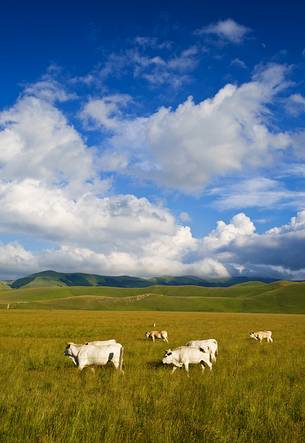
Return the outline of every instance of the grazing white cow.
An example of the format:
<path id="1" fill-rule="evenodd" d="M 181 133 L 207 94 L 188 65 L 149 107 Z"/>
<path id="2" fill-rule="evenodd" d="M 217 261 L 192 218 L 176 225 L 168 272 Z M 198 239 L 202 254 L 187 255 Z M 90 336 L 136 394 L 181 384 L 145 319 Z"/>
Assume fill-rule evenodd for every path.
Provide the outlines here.
<path id="1" fill-rule="evenodd" d="M 206 352 L 210 353 L 211 355 L 211 360 L 214 364 L 216 361 L 216 357 L 218 354 L 218 344 L 216 339 L 206 339 L 204 340 L 193 340 L 186 343 L 186 346 L 200 348 Z"/>
<path id="2" fill-rule="evenodd" d="M 255 332 L 252 332 L 250 333 L 250 337 L 260 341 L 261 344 L 264 338 L 266 341 L 272 343 L 273 341 L 272 335 L 272 331 L 259 331 Z"/>
<path id="3" fill-rule="evenodd" d="M 87 342 L 84 344 L 82 344 L 68 343 L 65 349 L 64 354 L 70 358 L 77 367 L 78 365 L 77 356 L 82 346 L 88 345 L 91 344 L 99 346 L 107 345 L 109 344 L 116 343 L 116 339 L 109 339 L 111 340 L 97 341 Z"/>
<path id="4" fill-rule="evenodd" d="M 145 333 L 145 337 L 148 338 L 152 339 L 153 343 L 155 340 L 156 339 L 160 339 L 166 342 L 168 342 L 168 335 L 167 331 L 150 331 Z"/>
<path id="5" fill-rule="evenodd" d="M 178 367 L 182 367 L 184 366 L 188 376 L 189 376 L 189 364 L 200 364 L 203 373 L 206 365 L 212 370 L 212 363 L 210 359 L 210 353 L 204 352 L 205 351 L 196 347 L 182 346 L 173 350 L 170 349 L 166 351 L 164 358 L 162 360 L 162 364 L 172 364 L 173 366 L 172 373 L 174 373 Z"/>
<path id="6" fill-rule="evenodd" d="M 79 367 L 82 371 L 85 367 L 94 365 L 99 366 L 103 366 L 110 362 L 114 364 L 115 368 L 123 372 L 122 366 L 123 362 L 123 353 L 124 349 L 122 345 L 115 342 L 102 345 L 101 343 L 97 344 L 98 345 L 87 343 L 89 344 L 79 345 L 72 343 L 67 344 L 65 349 L 64 354 L 73 360 L 74 364 Z"/>

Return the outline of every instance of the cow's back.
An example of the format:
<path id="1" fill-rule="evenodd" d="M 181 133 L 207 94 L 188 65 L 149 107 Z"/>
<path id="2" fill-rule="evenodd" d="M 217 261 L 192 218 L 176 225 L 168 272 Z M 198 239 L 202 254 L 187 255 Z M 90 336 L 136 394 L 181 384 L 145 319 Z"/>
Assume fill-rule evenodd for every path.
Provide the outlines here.
<path id="1" fill-rule="evenodd" d="M 87 342 L 86 345 L 90 345 L 101 346 L 110 345 L 116 343 L 116 340 L 114 339 L 111 339 L 107 340 L 103 340 L 102 342 L 102 340 Z"/>
<path id="2" fill-rule="evenodd" d="M 98 345 L 89 344 L 82 347 L 80 351 L 78 356 L 79 362 L 88 365 L 103 365 L 107 364 L 107 362 L 119 359 L 120 354 L 122 345 L 118 343 L 112 343 L 114 344 Z"/>
<path id="3" fill-rule="evenodd" d="M 191 347 L 203 347 L 210 346 L 213 350 L 217 350 L 218 348 L 218 344 L 216 339 L 205 339 L 203 340 L 195 340 L 189 341 L 186 345 L 186 346 Z"/>
<path id="4" fill-rule="evenodd" d="M 196 363 L 200 362 L 203 358 L 204 352 L 202 351 L 197 347 L 186 346 L 182 346 L 172 351 L 177 353 L 177 356 L 179 356 L 179 361 L 184 364 L 187 360 L 189 363 Z"/>
<path id="5" fill-rule="evenodd" d="M 272 331 L 268 331 L 264 330 L 265 331 L 259 331 L 255 334 L 259 334 L 257 335 L 265 338 L 266 337 L 271 337 L 272 335 Z"/>

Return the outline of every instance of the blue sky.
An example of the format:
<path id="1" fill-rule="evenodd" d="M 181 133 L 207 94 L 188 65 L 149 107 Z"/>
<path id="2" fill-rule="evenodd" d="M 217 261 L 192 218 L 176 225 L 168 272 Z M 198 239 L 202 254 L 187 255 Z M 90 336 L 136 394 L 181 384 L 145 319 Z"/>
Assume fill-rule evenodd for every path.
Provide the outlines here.
<path id="1" fill-rule="evenodd" d="M 51 268 L 56 270 L 149 276 L 156 275 L 197 275 L 208 278 L 221 278 L 233 275 L 266 276 L 293 279 L 305 279 L 305 188 L 305 130 L 304 126 L 305 104 L 304 72 L 305 66 L 305 6 L 298 2 L 231 2 L 207 1 L 155 2 L 145 5 L 141 2 L 56 2 L 48 4 L 13 2 L 2 8 L 0 23 L 0 80 L 2 86 L 0 100 L 0 277 L 9 278 Z"/>

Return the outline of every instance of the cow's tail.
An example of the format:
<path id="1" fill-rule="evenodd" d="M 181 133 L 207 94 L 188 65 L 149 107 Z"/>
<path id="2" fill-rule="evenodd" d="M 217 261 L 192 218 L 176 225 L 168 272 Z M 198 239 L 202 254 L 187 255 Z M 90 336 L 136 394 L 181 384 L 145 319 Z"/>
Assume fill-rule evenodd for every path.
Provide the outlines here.
<path id="1" fill-rule="evenodd" d="M 211 349 L 209 346 L 209 351 L 210 363 L 214 363 L 214 359 L 215 357 L 211 354 L 213 354 Z"/>
<path id="2" fill-rule="evenodd" d="M 215 356 L 218 356 L 218 343 L 216 339 L 214 339 L 213 342 L 215 343 L 216 347 L 215 352 Z"/>
<path id="3" fill-rule="evenodd" d="M 123 360 L 124 348 L 125 347 L 121 346 L 119 360 L 119 369 L 122 373 L 123 371 Z"/>

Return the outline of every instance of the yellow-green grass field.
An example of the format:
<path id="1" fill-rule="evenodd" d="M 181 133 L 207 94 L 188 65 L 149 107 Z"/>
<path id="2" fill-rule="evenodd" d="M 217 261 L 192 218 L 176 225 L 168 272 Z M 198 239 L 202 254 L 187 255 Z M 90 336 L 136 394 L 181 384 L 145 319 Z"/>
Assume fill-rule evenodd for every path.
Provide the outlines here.
<path id="1" fill-rule="evenodd" d="M 181 312 L 145 312 L 0 310 L 0 442 L 7 442 L 185 442 L 253 442 L 296 443 L 305 441 L 305 315 Z M 199 367 L 192 366 L 189 379 L 181 368 L 172 376 L 169 367 L 163 367 L 160 361 L 167 345 L 162 342 L 153 343 L 144 339 L 144 334 L 155 321 L 157 328 L 168 329 L 171 348 L 193 339 L 215 337 L 219 342 L 219 356 L 211 374 L 207 369 L 203 376 Z M 94 375 L 88 368 L 81 373 L 63 353 L 67 341 L 79 342 L 116 337 L 125 347 L 125 376 L 118 373 L 111 367 L 97 369 Z M 249 330 L 272 329 L 274 336 L 274 344 L 260 344 L 248 338 Z"/>

